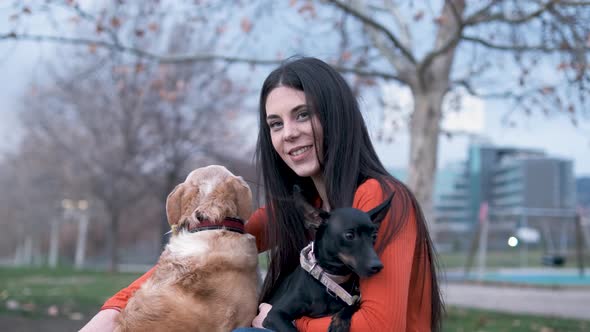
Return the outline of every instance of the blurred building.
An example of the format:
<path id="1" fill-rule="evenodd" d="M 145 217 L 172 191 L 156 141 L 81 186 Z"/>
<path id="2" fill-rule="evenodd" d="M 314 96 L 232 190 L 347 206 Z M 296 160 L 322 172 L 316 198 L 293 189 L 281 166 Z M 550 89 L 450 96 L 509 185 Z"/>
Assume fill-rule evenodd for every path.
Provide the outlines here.
<path id="1" fill-rule="evenodd" d="M 489 144 L 474 144 L 469 147 L 467 160 L 441 172 L 441 176 L 448 176 L 447 184 L 435 201 L 435 210 L 436 222 L 441 230 L 453 233 L 471 231 L 480 218 L 480 210 L 483 204 L 487 204 L 487 217 L 494 224 L 497 236 L 502 240 L 519 228 L 533 226 L 543 232 L 546 237 L 561 228 L 561 224 L 555 222 L 573 219 L 576 206 L 576 188 L 572 161 L 549 156 L 540 150 L 509 147 L 500 147 Z"/>
<path id="2" fill-rule="evenodd" d="M 577 201 L 578 205 L 586 211 L 590 212 L 590 177 L 581 177 L 576 180 L 576 191 Z"/>
<path id="3" fill-rule="evenodd" d="M 470 146 L 467 161 L 442 172 L 441 176 L 450 177 L 449 184 L 436 200 L 435 209 L 437 213 L 437 222 L 473 223 L 477 221 L 481 204 L 486 201 L 489 205 L 489 215 L 491 220 L 499 219 L 504 220 L 518 218 L 519 220 L 531 217 L 551 217 L 570 216 L 576 208 L 576 191 L 573 164 L 571 160 L 552 157 L 539 150 L 505 147 L 483 144 Z"/>
<path id="4" fill-rule="evenodd" d="M 470 146 L 468 151 L 467 160 L 454 163 L 437 171 L 434 196 L 434 209 L 439 240 L 458 249 L 468 246 L 480 216 L 480 208 L 487 203 L 487 216 L 494 225 L 495 231 L 490 237 L 498 237 L 498 241 L 490 241 L 491 245 L 496 243 L 504 245 L 509 234 L 513 234 L 517 228 L 531 225 L 547 234 L 558 231 L 560 224 L 554 222 L 573 218 L 576 206 L 576 186 L 572 161 L 550 156 L 541 150 L 494 146 L 489 143 L 477 143 Z M 405 179 L 405 172 L 395 171 L 391 172 L 401 179 Z"/>

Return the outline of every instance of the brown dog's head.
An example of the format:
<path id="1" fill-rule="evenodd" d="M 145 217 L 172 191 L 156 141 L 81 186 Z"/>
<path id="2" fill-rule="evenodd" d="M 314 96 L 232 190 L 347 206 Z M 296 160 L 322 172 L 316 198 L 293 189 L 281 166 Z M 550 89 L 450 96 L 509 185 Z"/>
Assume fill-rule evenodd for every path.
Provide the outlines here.
<path id="1" fill-rule="evenodd" d="M 204 220 L 208 220 L 212 222 L 217 222 L 229 217 L 239 218 L 246 221 L 252 211 L 252 196 L 250 188 L 242 178 L 234 175 L 223 166 L 211 165 L 193 170 L 184 182 L 180 184 L 169 194 L 166 204 L 166 209 L 168 221 L 175 233 L 180 228 L 199 223 Z"/>

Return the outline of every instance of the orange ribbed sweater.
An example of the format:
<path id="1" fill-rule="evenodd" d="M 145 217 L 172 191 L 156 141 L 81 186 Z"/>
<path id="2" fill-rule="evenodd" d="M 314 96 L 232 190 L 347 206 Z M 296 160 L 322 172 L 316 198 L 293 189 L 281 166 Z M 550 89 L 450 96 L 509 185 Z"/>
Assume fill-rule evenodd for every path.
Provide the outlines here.
<path id="1" fill-rule="evenodd" d="M 405 207 L 411 211 L 405 225 L 387 246 L 380 256 L 384 266 L 383 270 L 375 276 L 360 280 L 360 289 L 362 300 L 360 308 L 352 317 L 351 332 L 416 331 L 430 331 L 431 307 L 431 292 L 430 271 L 425 249 L 420 256 L 416 251 L 417 228 L 414 211 L 409 207 Z M 357 188 L 352 206 L 367 212 L 381 203 L 384 198 L 383 192 L 378 182 L 373 179 L 369 179 Z M 153 272 L 153 268 L 105 302 L 102 309 L 123 309 L 131 296 Z M 255 235 L 259 251 L 267 250 L 263 236 L 267 219 L 265 210 L 261 208 L 254 212 L 246 226 L 246 232 Z M 295 321 L 298 331 L 327 331 L 330 321 L 330 317 L 312 319 L 304 317 Z M 393 201 L 392 209 L 402 209 L 400 195 L 396 194 Z M 380 227 L 378 240 L 383 236 L 382 230 L 386 229 L 389 218 L 389 213 Z"/>

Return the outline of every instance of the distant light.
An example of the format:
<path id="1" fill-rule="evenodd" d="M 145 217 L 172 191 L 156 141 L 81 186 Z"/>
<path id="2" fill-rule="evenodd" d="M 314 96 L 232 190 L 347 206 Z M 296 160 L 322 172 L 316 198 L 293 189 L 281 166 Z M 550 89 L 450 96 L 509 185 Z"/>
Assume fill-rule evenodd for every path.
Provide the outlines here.
<path id="1" fill-rule="evenodd" d="M 516 237 L 512 236 L 508 239 L 508 245 L 511 247 L 516 247 L 518 244 L 518 239 Z"/>
<path id="2" fill-rule="evenodd" d="M 82 210 L 86 210 L 88 207 L 88 201 L 86 200 L 79 200 L 78 203 L 78 209 Z"/>
<path id="3" fill-rule="evenodd" d="M 518 239 L 524 243 L 537 243 L 540 241 L 541 237 L 540 231 L 537 229 L 529 227 L 521 227 L 516 230 L 516 234 L 515 234 Z"/>
<path id="4" fill-rule="evenodd" d="M 61 203 L 62 203 L 62 207 L 65 209 L 72 209 L 74 206 L 74 204 L 72 200 L 68 199 L 63 199 Z"/>

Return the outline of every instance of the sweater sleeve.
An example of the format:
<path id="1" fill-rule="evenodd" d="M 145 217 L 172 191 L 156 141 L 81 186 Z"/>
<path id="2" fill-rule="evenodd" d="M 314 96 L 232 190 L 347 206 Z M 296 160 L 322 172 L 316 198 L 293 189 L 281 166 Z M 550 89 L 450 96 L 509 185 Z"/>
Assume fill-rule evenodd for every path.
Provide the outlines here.
<path id="1" fill-rule="evenodd" d="M 124 288 L 118 292 L 106 301 L 101 308 L 101 310 L 108 309 L 115 309 L 121 311 L 127 304 L 134 292 L 138 290 L 145 281 L 154 273 L 156 266 L 154 266 L 144 274 L 134 281 L 128 286 Z"/>
<path id="2" fill-rule="evenodd" d="M 385 266 L 381 272 L 369 278 L 360 279 L 360 289 L 362 300 L 359 310 L 352 316 L 350 332 L 369 331 L 405 331 L 408 307 L 408 297 L 417 230 L 415 216 L 415 211 L 411 210 L 405 224 L 379 256 Z M 366 211 L 372 209 L 383 201 L 383 192 L 378 182 L 373 179 L 369 179 L 358 188 L 354 198 L 353 207 Z M 326 331 L 330 323 L 331 317 L 326 317 L 314 319 L 308 317 L 304 317 L 296 321 L 296 325 L 299 331 Z M 381 225 L 378 235 L 378 241 L 384 236 L 384 232 L 390 219 L 391 208 Z M 400 195 L 396 194 L 392 204 L 392 209 L 402 209 Z"/>
<path id="3" fill-rule="evenodd" d="M 252 235 L 256 238 L 256 242 L 257 248 L 259 253 L 266 251 L 268 248 L 266 238 L 267 238 L 266 233 L 268 217 L 266 211 L 265 207 L 261 207 L 254 211 L 245 226 L 246 232 Z"/>
<path id="4" fill-rule="evenodd" d="M 110 309 L 122 310 L 127 304 L 134 292 L 138 290 L 145 281 L 154 273 L 156 266 L 151 268 L 151 269 L 134 281 L 128 286 L 122 289 L 106 301 L 101 308 L 101 310 Z M 246 224 L 245 227 L 246 232 L 255 236 L 257 247 L 259 252 L 266 250 L 265 234 L 267 217 L 266 215 L 265 208 L 258 208 L 252 215 Z"/>

